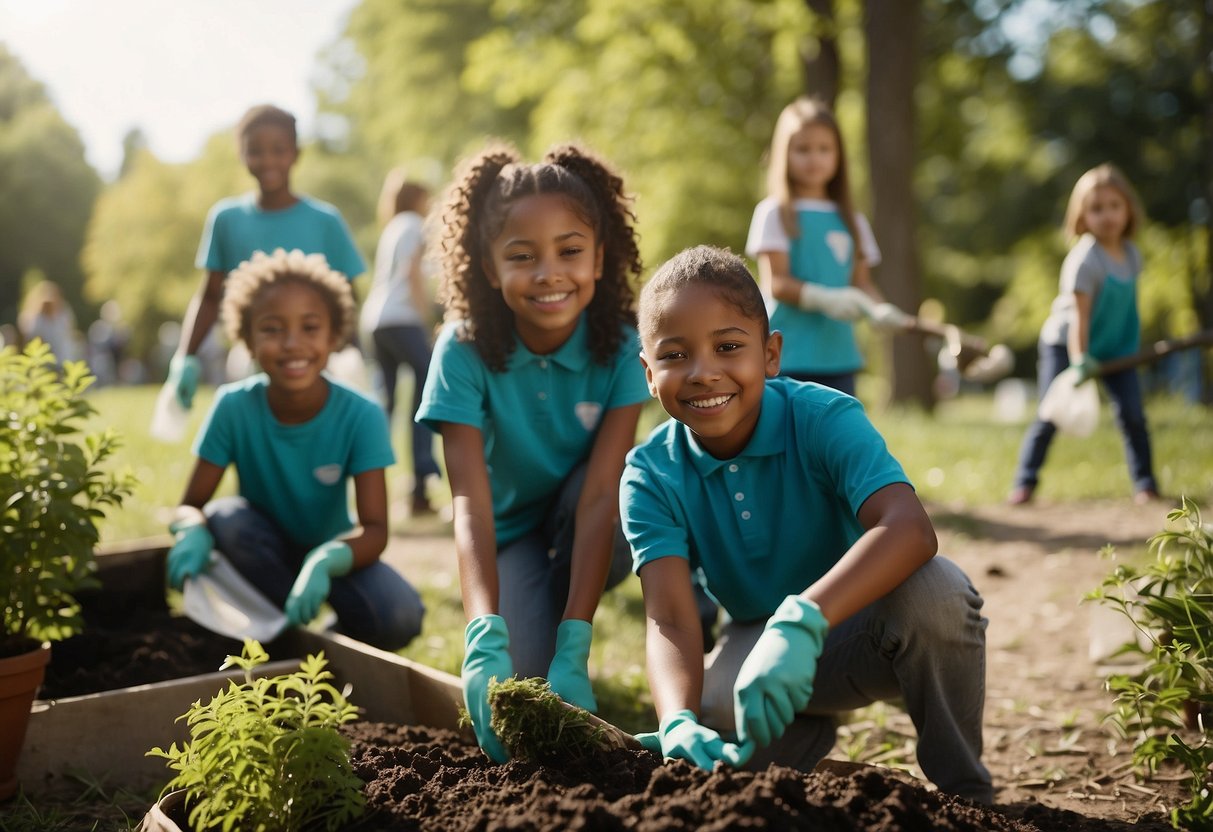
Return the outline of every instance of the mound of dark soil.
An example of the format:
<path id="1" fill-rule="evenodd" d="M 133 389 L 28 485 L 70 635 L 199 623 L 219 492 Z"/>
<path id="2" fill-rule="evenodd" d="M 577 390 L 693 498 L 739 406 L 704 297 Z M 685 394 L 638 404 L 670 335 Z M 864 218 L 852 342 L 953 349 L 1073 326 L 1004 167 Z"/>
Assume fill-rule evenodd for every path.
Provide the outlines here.
<path id="1" fill-rule="evenodd" d="M 720 770 L 709 773 L 680 761 L 666 764 L 647 752 L 618 750 L 604 753 L 588 764 L 551 767 L 515 761 L 499 766 L 490 764 L 477 747 L 453 732 L 373 723 L 357 723 L 345 728 L 353 741 L 352 757 L 356 773 L 365 781 L 368 812 L 359 828 L 382 830 L 551 830 L 636 830 L 646 832 L 747 829 L 886 832 L 990 830 L 994 832 L 1101 832 L 1130 829 L 1125 825 L 1034 805 L 991 809 L 928 790 L 878 768 L 864 767 L 843 776 L 822 772 L 806 774 L 776 765 L 757 773 Z M 1134 829 L 1168 829 L 1161 821 L 1159 826 L 1138 824 Z"/>

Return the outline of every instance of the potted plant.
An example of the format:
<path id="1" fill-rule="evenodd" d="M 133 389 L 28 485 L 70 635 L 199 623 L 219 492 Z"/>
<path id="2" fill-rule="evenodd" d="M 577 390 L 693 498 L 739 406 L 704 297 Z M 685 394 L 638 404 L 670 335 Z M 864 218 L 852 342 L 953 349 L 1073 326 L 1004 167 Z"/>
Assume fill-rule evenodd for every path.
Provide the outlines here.
<path id="1" fill-rule="evenodd" d="M 366 808 L 362 785 L 350 762 L 350 741 L 338 731 L 341 724 L 357 719 L 357 709 L 330 683 L 333 678 L 322 653 L 306 657 L 294 673 L 253 679 L 252 671 L 269 659 L 260 643 L 246 638 L 241 656 L 228 656 L 223 668 L 235 666 L 244 670 L 245 680 L 239 684 L 234 681 L 205 704 L 197 700 L 182 717 L 189 726 L 190 740 L 179 747 L 174 742 L 167 751 L 155 747 L 147 755 L 164 758 L 176 773 L 140 826 L 146 832 L 174 832 L 215 829 L 342 830 Z"/>
<path id="2" fill-rule="evenodd" d="M 11 346 L 0 350 L 0 600 L 3 604 L 4 624 L 0 644 L 0 801 L 16 793 L 15 769 L 32 702 L 50 657 L 49 642 L 69 637 L 82 629 L 81 609 L 74 595 L 89 584 L 95 566 L 94 551 L 98 538 L 97 524 L 107 508 L 119 506 L 134 482 L 130 474 L 107 471 L 103 465 L 119 445 L 113 430 L 86 434 L 82 423 L 96 411 L 83 395 L 93 380 L 84 362 L 68 362 L 59 368 L 48 346 L 36 338 L 22 352 Z"/>

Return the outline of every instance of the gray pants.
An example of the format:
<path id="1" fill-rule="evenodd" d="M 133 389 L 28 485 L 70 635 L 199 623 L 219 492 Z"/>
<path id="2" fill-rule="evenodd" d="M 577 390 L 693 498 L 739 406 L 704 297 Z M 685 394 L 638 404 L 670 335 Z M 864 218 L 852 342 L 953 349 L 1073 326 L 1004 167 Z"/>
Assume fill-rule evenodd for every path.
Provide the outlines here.
<path id="1" fill-rule="evenodd" d="M 811 702 L 778 741 L 757 753 L 748 767 L 760 769 L 773 762 L 808 771 L 831 750 L 835 740 L 835 714 L 860 708 L 881 700 L 901 700 L 918 733 L 917 757 L 922 770 L 941 790 L 984 803 L 992 803 L 993 791 L 989 772 L 981 762 L 985 677 L 985 619 L 981 614 L 983 601 L 961 569 L 945 558 L 936 556 L 885 597 L 875 602 L 830 631 L 819 660 Z M 762 632 L 765 622 L 725 623 L 716 649 L 706 657 L 701 720 L 726 736 L 734 734 L 733 687 L 742 664 Z"/>

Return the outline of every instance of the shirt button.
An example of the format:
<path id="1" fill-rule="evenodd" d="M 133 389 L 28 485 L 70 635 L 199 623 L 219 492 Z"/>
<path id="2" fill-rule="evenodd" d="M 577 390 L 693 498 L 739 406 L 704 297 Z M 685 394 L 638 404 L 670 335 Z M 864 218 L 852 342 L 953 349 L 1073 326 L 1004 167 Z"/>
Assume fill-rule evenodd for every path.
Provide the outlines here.
<path id="1" fill-rule="evenodd" d="M 739 470 L 739 466 L 736 464 L 730 464 L 728 467 L 729 472 L 735 473 Z"/>
<path id="2" fill-rule="evenodd" d="M 750 511 L 746 510 L 741 513 L 741 515 L 742 519 L 746 520 L 750 519 L 751 515 Z"/>
<path id="3" fill-rule="evenodd" d="M 541 400 L 546 400 L 547 396 L 546 392 L 540 391 L 538 394 L 538 398 Z"/>
<path id="4" fill-rule="evenodd" d="M 741 491 L 734 494 L 734 499 L 739 502 L 744 500 L 744 495 Z"/>
<path id="5" fill-rule="evenodd" d="M 541 369 L 546 369 L 548 365 L 548 363 L 546 359 L 542 359 L 539 361 L 539 365 Z"/>

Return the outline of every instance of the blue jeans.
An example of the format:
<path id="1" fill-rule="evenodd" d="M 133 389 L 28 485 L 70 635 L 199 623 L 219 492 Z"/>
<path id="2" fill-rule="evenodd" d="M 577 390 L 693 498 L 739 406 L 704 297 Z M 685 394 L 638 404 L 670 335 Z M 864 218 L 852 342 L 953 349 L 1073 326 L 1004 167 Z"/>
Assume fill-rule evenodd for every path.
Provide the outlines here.
<path id="1" fill-rule="evenodd" d="M 420 404 L 431 358 L 431 349 L 426 331 L 419 325 L 401 325 L 380 328 L 373 332 L 376 359 L 381 368 L 385 395 L 385 405 L 389 423 L 394 412 L 398 370 L 403 363 L 410 366 L 414 376 L 413 394 L 409 420 L 414 482 L 414 496 L 425 496 L 425 477 L 439 473 L 433 450 L 433 434 L 430 428 L 414 421 Z"/>
<path id="2" fill-rule="evenodd" d="M 1140 384 L 1136 370 L 1131 368 L 1099 378 L 1111 402 L 1115 422 L 1122 436 L 1131 479 L 1135 491 L 1157 490 L 1152 464 L 1152 456 Z M 1035 488 L 1049 447 L 1056 433 L 1056 426 L 1037 417 L 1029 427 L 1021 446 L 1013 486 Z M 1054 345 L 1041 342 L 1038 346 L 1038 387 L 1042 397 L 1053 380 L 1070 365 L 1066 345 Z"/>
<path id="3" fill-rule="evenodd" d="M 764 768 L 772 762 L 809 771 L 835 744 L 835 713 L 861 708 L 876 701 L 900 699 L 918 732 L 917 757 L 923 772 L 942 790 L 988 804 L 994 798 L 990 774 L 981 761 L 985 679 L 985 619 L 981 614 L 983 601 L 961 568 L 939 555 L 920 568 L 894 590 L 830 630 L 818 663 L 811 702 L 777 742 L 755 754 L 747 768 Z M 701 714 L 703 723 L 730 735 L 734 733 L 733 688 L 741 666 L 764 629 L 765 621 L 725 624 L 716 650 L 706 658 Z"/>
<path id="4" fill-rule="evenodd" d="M 216 547 L 237 570 L 277 606 L 283 607 L 309 549 L 292 542 L 271 518 L 255 509 L 241 496 L 230 496 L 213 500 L 203 509 Z M 393 651 L 402 648 L 420 632 L 425 609 L 419 594 L 395 569 L 379 560 L 347 575 L 333 578 L 328 602 L 337 614 L 339 632 L 378 648 Z"/>
<path id="5" fill-rule="evenodd" d="M 555 651 L 555 636 L 568 598 L 576 511 L 586 474 L 584 462 L 568 476 L 555 496 L 541 526 L 500 548 L 497 557 L 499 592 L 499 614 L 505 619 L 509 633 L 509 650 L 514 670 L 519 678 L 546 677 Z M 609 570 L 604 591 L 621 583 L 630 573 L 632 561 L 630 549 L 616 520 Z"/>

